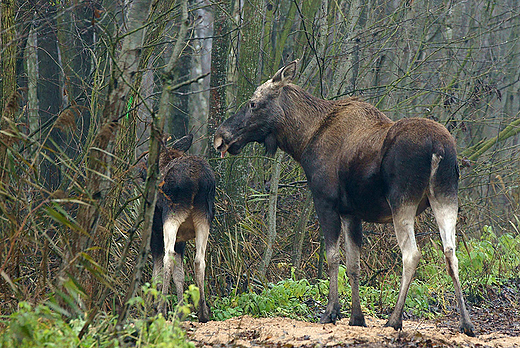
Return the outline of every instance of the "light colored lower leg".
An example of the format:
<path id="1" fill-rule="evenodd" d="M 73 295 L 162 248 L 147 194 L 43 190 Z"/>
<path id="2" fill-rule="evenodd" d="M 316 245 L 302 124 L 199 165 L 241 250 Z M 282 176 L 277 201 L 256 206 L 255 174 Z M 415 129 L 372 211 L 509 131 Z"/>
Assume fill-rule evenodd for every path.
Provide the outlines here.
<path id="1" fill-rule="evenodd" d="M 178 301 L 179 304 L 183 302 L 184 284 L 185 275 L 184 270 L 183 264 L 182 255 L 178 253 L 175 253 L 174 259 L 173 274 L 173 280 L 176 288 L 176 292 Z"/>
<path id="2" fill-rule="evenodd" d="M 205 298 L 204 282 L 205 278 L 205 258 L 207 243 L 210 231 L 210 226 L 208 221 L 204 218 L 194 218 L 195 232 L 195 239 L 196 253 L 194 262 L 195 276 L 197 285 L 199 289 L 200 298 L 199 303 L 199 321 L 204 322 L 209 320 L 209 309 L 207 306 Z"/>
<path id="3" fill-rule="evenodd" d="M 328 303 L 326 313 L 335 312 L 336 308 L 334 307 L 339 307 L 338 288 L 338 275 L 339 271 L 340 251 L 340 238 L 338 238 L 336 242 L 326 246 L 326 252 L 327 260 L 329 271 L 329 288 Z"/>
<path id="4" fill-rule="evenodd" d="M 163 259 L 163 285 L 162 292 L 165 297 L 169 294 L 170 281 L 171 282 L 174 265 L 174 260 L 176 257 L 175 247 L 177 232 L 181 224 L 183 223 L 187 216 L 187 214 L 177 214 L 166 218 L 163 224 L 164 244 L 165 249 L 165 253 Z M 161 308 L 164 314 L 166 314 L 166 305 Z"/>
<path id="5" fill-rule="evenodd" d="M 414 224 L 416 209 L 416 205 L 400 206 L 393 214 L 394 226 L 397 238 L 402 254 L 403 270 L 400 289 L 396 306 L 388 321 L 387 325 L 391 326 L 397 329 L 402 327 L 402 314 L 408 290 L 412 279 L 421 256 L 416 243 L 414 232 Z"/>
<path id="6" fill-rule="evenodd" d="M 206 220 L 201 221 L 194 221 L 196 231 L 195 234 L 195 239 L 196 253 L 194 262 L 195 274 L 197 285 L 201 294 L 201 298 L 203 298 L 204 292 L 205 263 L 205 257 L 207 242 L 209 235 L 210 227 Z"/>
<path id="7" fill-rule="evenodd" d="M 463 297 L 462 290 L 460 283 L 458 267 L 458 260 L 455 253 L 456 247 L 456 224 L 458 208 L 457 197 L 449 198 L 441 196 L 437 197 L 431 193 L 428 197 L 438 225 L 439 226 L 440 234 L 443 245 L 447 270 L 448 273 L 452 279 L 454 286 L 455 293 L 461 316 L 461 328 L 464 332 L 472 334 L 473 328 Z"/>

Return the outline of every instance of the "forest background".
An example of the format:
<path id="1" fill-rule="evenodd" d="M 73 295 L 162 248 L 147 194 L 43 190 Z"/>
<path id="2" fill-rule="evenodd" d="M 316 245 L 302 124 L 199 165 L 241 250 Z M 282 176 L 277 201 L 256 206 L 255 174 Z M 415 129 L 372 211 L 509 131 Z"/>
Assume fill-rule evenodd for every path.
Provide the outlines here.
<path id="1" fill-rule="evenodd" d="M 319 228 L 302 170 L 291 158 L 279 151 L 273 158 L 265 156 L 262 146 L 253 145 L 240 156 L 221 158 L 211 147 L 214 129 L 245 102 L 255 88 L 285 63 L 299 58 L 298 84 L 315 95 L 330 100 L 356 95 L 377 106 L 393 120 L 408 117 L 427 117 L 444 124 L 457 139 L 461 171 L 458 237 L 472 261 L 471 241 L 489 238 L 493 249 L 499 236 L 508 235 L 518 239 L 520 226 L 520 6 L 516 0 L 367 0 L 277 0 L 135 0 L 131 1 L 93 0 L 1 1 L 0 106 L 2 113 L 0 137 L 0 312 L 5 315 L 16 311 L 19 301 L 39 303 L 57 295 L 57 305 L 69 314 L 118 311 L 150 276 L 150 263 L 143 262 L 157 187 L 157 173 L 150 169 L 146 182 L 140 181 L 134 167 L 145 152 L 153 164 L 163 134 L 176 139 L 190 132 L 196 136 L 190 152 L 207 158 L 217 174 L 216 214 L 207 252 L 207 293 L 215 298 L 259 289 L 285 278 L 325 279 L 326 262 Z M 400 254 L 390 225 L 366 225 L 362 263 L 363 283 L 381 287 L 400 270 Z M 439 248 L 437 228 L 429 211 L 418 218 L 417 231 L 419 244 Z M 188 245 L 186 266 L 191 268 L 194 246 Z M 481 272 L 490 271 L 485 263 Z"/>

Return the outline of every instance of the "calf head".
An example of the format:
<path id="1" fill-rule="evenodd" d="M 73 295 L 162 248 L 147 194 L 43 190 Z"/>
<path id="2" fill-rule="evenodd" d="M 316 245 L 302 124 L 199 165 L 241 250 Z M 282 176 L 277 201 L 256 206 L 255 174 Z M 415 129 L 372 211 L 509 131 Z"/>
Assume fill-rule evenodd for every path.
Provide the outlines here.
<path id="1" fill-rule="evenodd" d="M 193 139 L 193 134 L 189 134 L 174 142 L 174 144 L 170 146 L 166 146 L 166 138 L 162 140 L 162 148 L 161 152 L 159 156 L 159 168 L 163 168 L 174 159 L 179 157 L 183 155 L 191 146 Z M 138 162 L 135 166 L 137 177 L 144 181 L 146 180 L 148 159 L 148 153 L 146 153 Z"/>
<path id="2" fill-rule="evenodd" d="M 291 82 L 295 75 L 296 71 L 297 61 L 293 61 L 282 68 L 270 79 L 258 87 L 251 98 L 237 113 L 226 120 L 217 130 L 214 137 L 214 146 L 217 151 L 221 152 L 222 156 L 227 152 L 233 155 L 239 154 L 242 148 L 247 144 L 251 142 L 263 143 L 268 154 L 275 154 L 277 147 L 275 129 L 283 115 L 280 97 L 283 87 Z"/>
<path id="3" fill-rule="evenodd" d="M 171 146 L 166 146 L 163 141 L 163 149 L 160 154 L 159 159 L 159 168 L 161 169 L 163 168 L 174 159 L 180 157 L 191 147 L 193 139 L 193 134 L 189 134 L 174 142 Z"/>

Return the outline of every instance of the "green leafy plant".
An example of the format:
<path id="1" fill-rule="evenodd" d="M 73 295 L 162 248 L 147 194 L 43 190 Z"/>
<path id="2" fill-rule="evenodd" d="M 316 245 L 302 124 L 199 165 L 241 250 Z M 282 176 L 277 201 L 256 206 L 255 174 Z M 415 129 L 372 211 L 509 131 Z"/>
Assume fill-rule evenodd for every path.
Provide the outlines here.
<path id="1" fill-rule="evenodd" d="M 9 316 L 2 318 L 0 325 L 0 347 L 17 347 L 21 348 L 46 347 L 115 347 L 130 345 L 136 347 L 157 347 L 166 348 L 170 347 L 191 348 L 195 345 L 187 340 L 185 332 L 180 326 L 176 315 L 172 312 L 171 320 L 167 320 L 161 314 L 150 317 L 144 316 L 138 319 L 129 320 L 128 324 L 115 334 L 112 328 L 115 324 L 117 317 L 99 314 L 95 324 L 91 325 L 88 333 L 79 339 L 78 335 L 84 326 L 86 320 L 81 316 L 71 320 L 65 320 L 62 311 L 53 310 L 56 304 L 49 305 L 43 304 L 33 306 L 26 302 L 20 302 L 18 311 Z M 197 303 L 198 291 L 197 287 L 192 284 L 185 294 L 185 303 Z M 131 300 L 133 306 L 144 312 L 146 306 L 142 297 L 137 296 Z M 145 283 L 142 290 L 145 295 L 158 295 L 156 288 Z M 179 311 L 187 315 L 192 311 L 192 304 L 178 306 L 175 313 Z"/>

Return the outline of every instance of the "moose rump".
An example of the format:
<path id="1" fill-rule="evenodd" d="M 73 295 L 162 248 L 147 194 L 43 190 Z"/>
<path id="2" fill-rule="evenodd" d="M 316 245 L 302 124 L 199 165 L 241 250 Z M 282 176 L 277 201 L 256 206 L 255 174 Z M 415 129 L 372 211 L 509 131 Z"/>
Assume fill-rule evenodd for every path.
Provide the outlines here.
<path id="1" fill-rule="evenodd" d="M 187 240 L 195 239 L 195 245 L 196 253 L 194 262 L 195 280 L 200 292 L 200 297 L 198 307 L 198 318 L 201 323 L 209 320 L 210 311 L 205 299 L 204 290 L 205 266 L 205 253 L 210 230 L 210 226 L 214 215 L 215 179 L 214 174 L 207 161 L 199 157 L 184 154 L 191 145 L 194 136 L 190 134 L 176 141 L 171 148 L 164 148 L 161 152 L 159 158 L 159 171 L 161 179 L 153 220 L 151 240 L 150 244 L 153 261 L 153 279 L 162 279 L 162 292 L 165 296 L 169 294 L 170 281 L 173 278 L 179 303 L 183 300 L 184 274 L 183 259 Z M 161 300 L 158 309 L 166 315 L 168 307 L 167 302 Z"/>
<path id="2" fill-rule="evenodd" d="M 352 291 L 351 325 L 366 325 L 359 298 L 360 255 L 362 236 L 362 221 L 381 223 L 393 222 L 403 259 L 402 281 L 396 306 L 386 325 L 398 329 L 402 329 L 402 314 L 408 289 L 420 257 L 414 234 L 415 216 L 430 206 L 436 218 L 444 248 L 447 269 L 453 281 L 461 317 L 460 330 L 473 336 L 473 327 L 463 299 L 458 272 L 458 263 L 455 253 L 455 229 L 458 207 L 457 193 L 459 176 L 455 141 L 444 126 L 428 119 L 412 118 L 394 122 L 373 106 L 355 98 L 333 101 L 316 98 L 291 82 L 296 72 L 296 60 L 282 68 L 269 80 L 257 88 L 249 102 L 234 115 L 221 124 L 214 135 L 214 147 L 222 153 L 238 154 L 248 142 L 264 143 L 268 153 L 274 153 L 278 147 L 289 154 L 300 163 L 305 172 L 325 241 L 330 281 L 328 304 L 321 318 L 321 323 L 334 322 L 341 316 L 338 295 L 338 275 L 341 234 L 345 242 L 347 271 Z"/>

